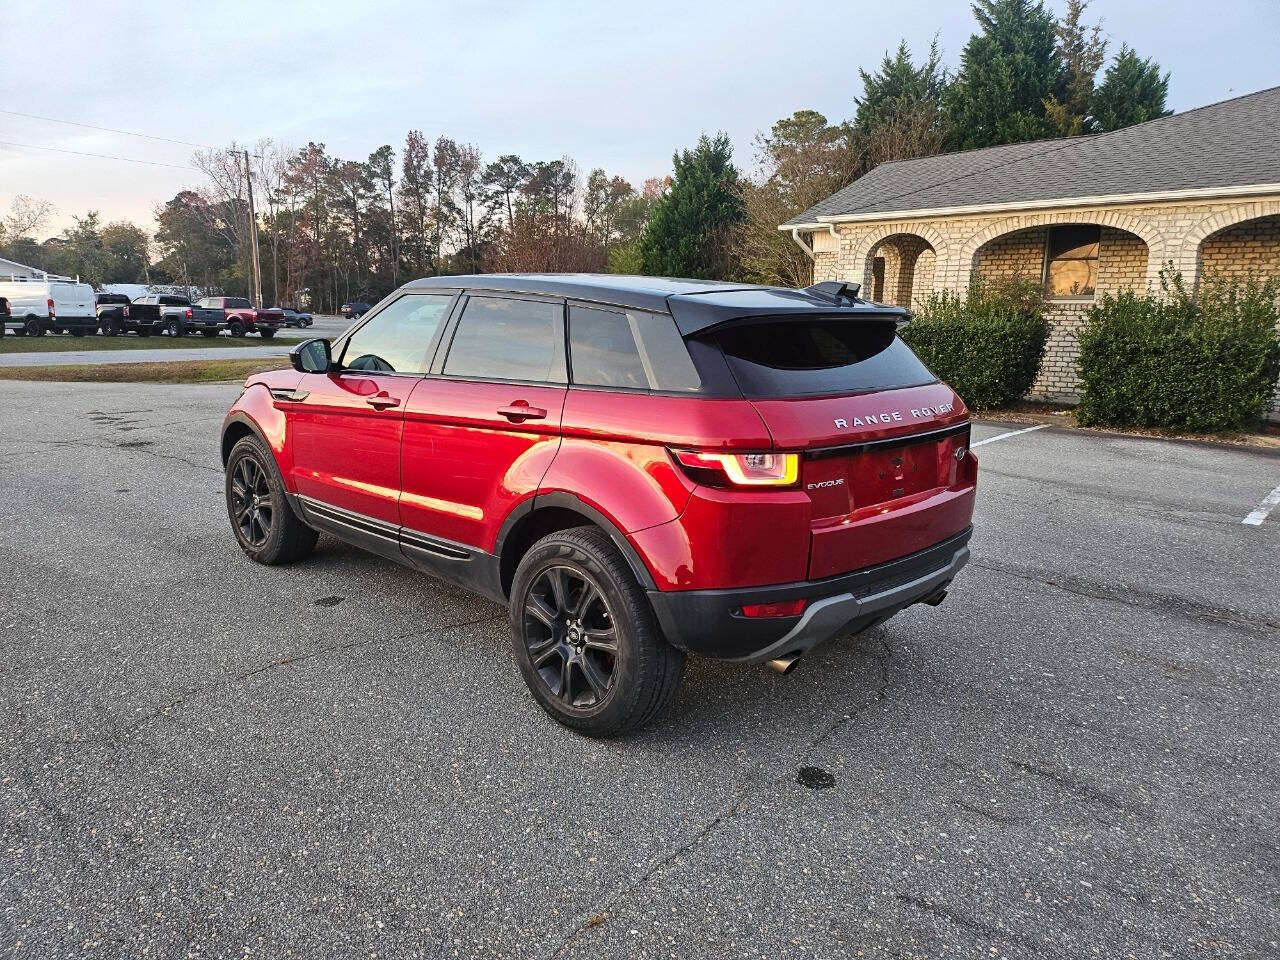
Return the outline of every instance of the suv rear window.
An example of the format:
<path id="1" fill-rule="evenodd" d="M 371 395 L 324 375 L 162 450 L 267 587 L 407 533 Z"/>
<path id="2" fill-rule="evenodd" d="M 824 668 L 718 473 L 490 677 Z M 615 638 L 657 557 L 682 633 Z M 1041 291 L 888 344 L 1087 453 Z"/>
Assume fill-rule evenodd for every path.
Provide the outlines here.
<path id="1" fill-rule="evenodd" d="M 895 323 L 863 319 L 821 318 L 809 319 L 790 318 L 737 323 L 714 334 L 744 395 L 751 397 L 793 396 L 864 392 L 934 383 L 936 378 L 896 334 Z"/>

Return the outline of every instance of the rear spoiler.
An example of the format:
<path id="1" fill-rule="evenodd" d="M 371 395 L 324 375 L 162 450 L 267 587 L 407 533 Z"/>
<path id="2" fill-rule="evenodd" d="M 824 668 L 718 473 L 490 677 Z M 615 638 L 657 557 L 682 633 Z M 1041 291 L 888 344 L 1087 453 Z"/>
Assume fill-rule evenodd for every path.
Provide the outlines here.
<path id="1" fill-rule="evenodd" d="M 903 325 L 912 318 L 910 312 L 901 307 L 877 304 L 856 298 L 857 285 L 828 281 L 803 289 L 757 287 L 744 289 L 673 295 L 666 300 L 682 336 L 689 337 L 730 322 L 752 319 L 781 321 L 822 317 Z"/>

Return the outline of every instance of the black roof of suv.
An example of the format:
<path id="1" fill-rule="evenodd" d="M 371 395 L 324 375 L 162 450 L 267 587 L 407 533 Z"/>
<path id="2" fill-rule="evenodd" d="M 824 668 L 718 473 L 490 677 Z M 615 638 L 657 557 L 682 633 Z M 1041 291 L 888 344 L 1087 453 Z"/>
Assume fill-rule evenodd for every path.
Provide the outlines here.
<path id="1" fill-rule="evenodd" d="M 784 316 L 790 314 L 864 314 L 881 318 L 891 314 L 895 320 L 906 320 L 910 314 L 903 308 L 850 299 L 834 300 L 810 290 L 715 281 L 601 274 L 484 274 L 422 278 L 405 285 L 404 289 L 459 289 L 551 295 L 632 308 L 671 312 L 682 335 L 686 336 L 726 321 L 749 316 Z"/>

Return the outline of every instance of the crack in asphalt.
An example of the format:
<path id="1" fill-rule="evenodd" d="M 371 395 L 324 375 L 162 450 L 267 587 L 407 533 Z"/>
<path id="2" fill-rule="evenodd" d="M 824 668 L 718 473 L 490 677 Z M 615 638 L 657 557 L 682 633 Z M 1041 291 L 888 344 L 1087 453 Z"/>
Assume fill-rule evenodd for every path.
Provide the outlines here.
<path id="1" fill-rule="evenodd" d="M 412 631 L 386 638 L 375 638 L 331 644 L 300 653 L 282 656 L 229 677 L 225 677 L 190 690 L 132 724 L 119 728 L 108 736 L 80 741 L 74 745 L 116 744 L 128 738 L 142 728 L 160 719 L 169 717 L 170 712 L 200 698 L 214 689 L 233 686 L 251 678 L 279 667 L 300 663 L 328 654 L 366 646 L 390 643 L 431 634 L 446 633 L 506 618 L 505 614 L 498 616 L 488 616 L 449 625 L 441 629 Z"/>
<path id="2" fill-rule="evenodd" d="M 972 560 L 970 566 L 1054 588 L 1082 597 L 1116 602 L 1139 609 L 1168 613 L 1198 622 L 1272 634 L 1280 628 L 1280 621 L 1233 610 L 1224 610 L 1181 596 L 1148 590 L 1130 585 L 1113 586 L 1067 574 L 1050 573 L 1028 568 L 1020 568 L 989 561 Z"/>
<path id="3" fill-rule="evenodd" d="M 601 925 L 609 910 L 686 853 L 698 846 L 720 826 L 738 813 L 755 790 L 766 784 L 776 787 L 792 782 L 792 773 L 767 781 L 761 775 L 767 764 L 762 761 L 754 765 L 733 797 L 690 836 L 667 852 L 652 859 L 640 874 L 618 886 L 589 908 L 578 915 L 566 935 L 548 952 L 541 954 L 542 960 L 554 960 L 590 930 Z M 879 682 L 866 702 L 842 714 L 819 731 L 799 751 L 787 769 L 800 765 L 820 746 L 828 741 L 853 720 L 886 699 L 891 680 L 892 649 L 882 632 L 877 641 L 884 655 L 872 658 L 879 664 Z"/>

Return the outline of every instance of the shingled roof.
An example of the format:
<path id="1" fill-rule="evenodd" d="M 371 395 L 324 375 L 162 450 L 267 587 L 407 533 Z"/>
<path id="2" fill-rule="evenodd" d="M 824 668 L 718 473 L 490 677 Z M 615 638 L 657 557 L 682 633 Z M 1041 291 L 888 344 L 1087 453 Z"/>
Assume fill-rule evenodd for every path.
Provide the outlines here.
<path id="1" fill-rule="evenodd" d="M 925 211 L 994 205 L 1040 205 L 1057 200 L 1231 188 L 1280 184 L 1280 87 L 1272 88 L 1104 134 L 1009 145 L 886 163 L 781 226 L 788 228 L 848 217 L 863 219 Z"/>

